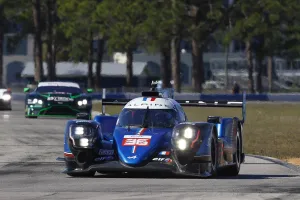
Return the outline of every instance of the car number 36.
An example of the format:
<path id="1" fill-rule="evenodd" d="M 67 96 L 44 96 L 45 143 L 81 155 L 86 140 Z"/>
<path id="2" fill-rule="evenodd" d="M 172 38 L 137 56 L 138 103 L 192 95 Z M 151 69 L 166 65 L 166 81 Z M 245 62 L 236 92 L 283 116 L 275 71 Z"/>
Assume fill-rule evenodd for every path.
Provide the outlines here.
<path id="1" fill-rule="evenodd" d="M 137 138 L 139 139 L 131 138 L 124 138 L 122 142 L 122 145 L 125 146 L 148 146 L 150 143 L 150 139 L 146 138 Z"/>

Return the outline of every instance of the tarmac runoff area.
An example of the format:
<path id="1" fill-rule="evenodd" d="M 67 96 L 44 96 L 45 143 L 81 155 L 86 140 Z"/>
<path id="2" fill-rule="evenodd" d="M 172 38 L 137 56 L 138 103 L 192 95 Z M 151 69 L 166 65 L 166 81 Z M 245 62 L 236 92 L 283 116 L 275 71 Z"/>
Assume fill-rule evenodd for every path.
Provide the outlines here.
<path id="1" fill-rule="evenodd" d="M 264 158 L 249 156 L 246 157 L 246 162 L 242 166 L 240 175 L 236 177 L 224 177 L 204 179 L 194 178 L 159 177 L 133 176 L 112 176 L 98 174 L 93 178 L 71 178 L 61 172 L 64 168 L 64 163 L 56 161 L 56 157 L 63 157 L 63 133 L 66 120 L 58 119 L 24 119 L 24 103 L 14 102 L 12 111 L 1 111 L 0 114 L 0 181 L 0 199 L 6 200 L 11 199 L 15 200 L 40 199 L 48 199 L 55 200 L 60 199 L 85 200 L 128 199 L 140 199 L 144 200 L 151 199 L 177 200 L 206 199 L 254 200 L 258 199 L 279 200 L 300 199 L 300 178 L 298 168 L 270 158 Z"/>

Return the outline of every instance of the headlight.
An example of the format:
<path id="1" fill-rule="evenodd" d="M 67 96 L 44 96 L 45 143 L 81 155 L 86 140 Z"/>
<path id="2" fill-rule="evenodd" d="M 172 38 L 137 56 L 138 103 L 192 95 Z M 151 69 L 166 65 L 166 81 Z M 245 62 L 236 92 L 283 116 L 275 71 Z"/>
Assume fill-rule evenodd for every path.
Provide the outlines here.
<path id="1" fill-rule="evenodd" d="M 194 137 L 195 133 L 195 132 L 191 127 L 190 129 L 189 127 L 185 129 L 184 132 L 183 136 L 188 139 L 190 139 Z"/>
<path id="2" fill-rule="evenodd" d="M 77 102 L 78 106 L 87 105 L 88 103 L 89 102 L 85 99 Z"/>
<path id="3" fill-rule="evenodd" d="M 81 147 L 85 147 L 89 146 L 89 139 L 85 138 L 81 138 L 80 141 L 80 145 Z"/>
<path id="4" fill-rule="evenodd" d="M 84 148 L 93 146 L 94 140 L 95 139 L 97 135 L 96 133 L 96 129 L 91 127 L 80 125 L 74 125 L 70 127 L 69 138 L 73 141 L 73 145 L 76 147 L 84 147 Z"/>
<path id="5" fill-rule="evenodd" d="M 4 101 L 8 101 L 11 100 L 11 95 L 7 94 L 4 94 L 2 98 L 3 98 Z"/>
<path id="6" fill-rule="evenodd" d="M 180 150 L 185 150 L 187 147 L 187 141 L 185 139 L 181 139 L 177 141 L 177 145 Z"/>
<path id="7" fill-rule="evenodd" d="M 83 135 L 84 133 L 84 128 L 82 127 L 75 127 L 74 131 L 75 135 Z"/>
<path id="8" fill-rule="evenodd" d="M 39 99 L 35 98 L 36 99 L 31 100 L 33 99 L 28 99 L 28 103 L 31 104 L 38 104 L 42 105 L 43 103 L 43 101 Z"/>

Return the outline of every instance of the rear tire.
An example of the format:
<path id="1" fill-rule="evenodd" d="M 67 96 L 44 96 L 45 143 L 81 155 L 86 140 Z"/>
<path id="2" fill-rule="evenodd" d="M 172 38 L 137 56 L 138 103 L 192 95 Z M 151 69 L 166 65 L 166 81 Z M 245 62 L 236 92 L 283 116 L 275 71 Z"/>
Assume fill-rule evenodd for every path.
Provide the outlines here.
<path id="1" fill-rule="evenodd" d="M 93 177 L 94 176 L 96 172 L 92 171 L 90 172 L 85 172 L 71 173 L 67 173 L 68 176 L 75 177 Z"/>
<path id="2" fill-rule="evenodd" d="M 241 131 L 239 127 L 238 126 L 237 133 L 237 149 L 236 153 L 233 154 L 233 161 L 235 164 L 231 166 L 227 166 L 229 167 L 225 170 L 226 175 L 229 176 L 237 176 L 239 174 L 240 170 L 240 168 L 242 160 L 242 155 L 241 138 Z"/>
<path id="3" fill-rule="evenodd" d="M 218 166 L 218 150 L 217 146 L 218 148 L 217 138 L 215 134 L 213 133 L 212 132 L 211 145 L 211 176 L 213 177 L 217 176 Z"/>
<path id="4" fill-rule="evenodd" d="M 26 116 L 25 114 L 25 118 L 37 119 L 36 118 L 38 117 L 36 116 Z"/>

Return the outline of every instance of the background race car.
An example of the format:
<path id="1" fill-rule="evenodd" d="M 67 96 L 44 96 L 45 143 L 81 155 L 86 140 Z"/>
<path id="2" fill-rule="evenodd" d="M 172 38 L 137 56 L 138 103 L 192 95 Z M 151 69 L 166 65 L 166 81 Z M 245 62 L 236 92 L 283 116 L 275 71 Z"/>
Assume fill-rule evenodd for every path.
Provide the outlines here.
<path id="1" fill-rule="evenodd" d="M 25 102 L 25 117 L 30 118 L 36 118 L 39 116 L 49 116 L 60 117 L 58 116 L 67 117 L 75 117 L 79 113 L 86 113 L 90 118 L 92 106 L 92 100 L 90 95 L 84 93 L 80 87 L 77 83 L 69 82 L 40 82 L 37 87 L 34 91 L 26 95 Z M 31 90 L 28 88 L 24 88 L 24 92 L 28 93 Z M 89 88 L 86 92 L 90 93 L 93 91 Z"/>
<path id="2" fill-rule="evenodd" d="M 5 110 L 10 110 L 12 109 L 11 104 L 12 94 L 10 89 L 9 88 L 7 89 L 1 88 L 0 91 L 0 109 Z"/>

